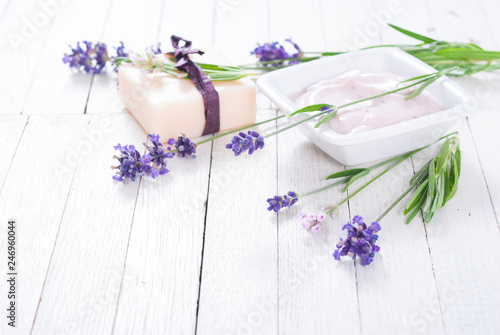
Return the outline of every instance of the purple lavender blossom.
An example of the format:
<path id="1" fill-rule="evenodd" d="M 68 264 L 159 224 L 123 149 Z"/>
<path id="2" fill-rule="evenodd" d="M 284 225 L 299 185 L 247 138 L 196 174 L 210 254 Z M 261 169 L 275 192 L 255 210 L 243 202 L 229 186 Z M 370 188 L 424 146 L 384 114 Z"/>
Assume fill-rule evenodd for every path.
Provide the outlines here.
<path id="1" fill-rule="evenodd" d="M 354 261 L 358 256 L 361 260 L 364 267 L 372 263 L 375 253 L 379 251 L 380 247 L 375 244 L 379 236 L 375 234 L 375 233 L 381 230 L 379 223 L 373 221 L 369 227 L 363 222 L 363 218 L 357 215 L 352 219 L 352 223 L 348 223 L 341 228 L 348 231 L 348 236 L 344 241 L 341 237 L 333 256 L 336 260 L 340 260 L 342 256 L 350 256 Z"/>
<path id="2" fill-rule="evenodd" d="M 264 141 L 264 137 L 258 133 L 254 131 L 248 131 L 248 133 L 246 134 L 242 132 L 232 138 L 231 142 L 225 145 L 225 148 L 232 150 L 237 157 L 242 153 L 248 151 L 248 154 L 253 154 L 255 150 L 263 149 L 265 144 Z"/>
<path id="3" fill-rule="evenodd" d="M 113 179 L 127 183 L 129 181 L 135 181 L 136 177 L 147 175 L 152 177 L 153 179 L 160 175 L 168 173 L 170 171 L 166 168 L 167 164 L 167 160 L 174 157 L 170 147 L 164 148 L 159 135 L 150 134 L 148 137 L 152 145 L 144 144 L 149 152 L 142 156 L 140 154 L 133 145 L 128 145 L 122 146 L 119 144 L 113 148 L 121 152 L 121 156 L 113 156 L 121 163 L 117 166 L 112 166 L 112 169 L 118 170 Z"/>
<path id="4" fill-rule="evenodd" d="M 106 44 L 98 42 L 93 45 L 92 43 L 87 41 L 81 42 L 86 46 L 84 51 L 80 45 L 80 42 L 77 42 L 76 48 L 69 47 L 73 50 L 71 54 L 65 54 L 62 60 L 65 64 L 69 64 L 69 68 L 74 68 L 80 71 L 97 74 L 101 72 L 110 58 L 109 58 Z"/>
<path id="5" fill-rule="evenodd" d="M 251 53 L 259 58 L 259 62 L 266 62 L 284 60 L 282 61 L 292 58 L 299 58 L 302 56 L 302 52 L 299 46 L 289 38 L 284 41 L 290 43 L 293 45 L 297 52 L 290 55 L 285 49 L 283 45 L 278 42 L 266 43 L 262 45 L 259 44 Z M 282 65 L 284 62 L 276 62 L 268 64 L 262 64 L 265 66 L 269 66 Z M 297 59 L 295 60 L 289 61 L 289 64 L 297 64 L 301 60 Z"/>
<path id="6" fill-rule="evenodd" d="M 149 134 L 148 137 L 153 146 L 145 145 L 151 157 L 152 171 L 151 175 L 153 179 L 154 178 L 159 175 L 167 174 L 170 171 L 166 168 L 167 164 L 167 159 L 170 159 L 174 157 L 174 154 L 170 152 L 172 148 L 168 147 L 166 152 L 160 140 L 160 135 Z"/>
<path id="7" fill-rule="evenodd" d="M 322 107 L 321 106 L 320 111 L 325 112 L 327 113 L 325 114 L 329 114 L 333 112 L 335 112 L 339 109 L 335 106 L 324 106 L 326 107 Z"/>
<path id="8" fill-rule="evenodd" d="M 156 46 L 152 45 L 150 47 L 146 48 L 146 51 L 150 50 L 153 54 L 161 54 L 162 52 L 161 48 L 159 47 L 161 47 L 161 43 L 158 43 Z"/>
<path id="9" fill-rule="evenodd" d="M 120 45 L 117 47 L 115 47 L 116 52 L 116 56 L 111 59 L 112 62 L 114 66 L 114 71 L 116 72 L 118 71 L 118 67 L 116 64 L 116 58 L 120 57 L 124 57 L 124 58 L 129 56 L 129 53 L 127 52 L 125 47 L 123 41 L 120 41 Z"/>
<path id="10" fill-rule="evenodd" d="M 290 207 L 295 204 L 298 200 L 298 196 L 299 197 L 297 193 L 292 191 L 289 191 L 286 195 L 282 196 L 277 195 L 271 198 L 268 198 L 267 200 L 269 207 L 266 209 L 269 211 L 279 212 L 282 208 Z"/>
<path id="11" fill-rule="evenodd" d="M 117 47 L 115 47 L 116 53 L 116 57 L 128 57 L 128 52 L 127 54 L 126 49 L 123 42 L 124 41 L 120 41 L 120 45 Z"/>
<path id="12" fill-rule="evenodd" d="M 149 165 L 151 158 L 149 155 L 144 155 L 143 158 L 133 145 L 121 145 L 119 144 L 113 148 L 121 152 L 121 156 L 113 156 L 121 163 L 117 166 L 112 166 L 112 169 L 118 170 L 116 175 L 112 176 L 114 180 L 123 181 L 126 183 L 131 180 L 131 181 L 135 181 L 136 178 L 147 174 L 151 174 L 151 166 Z"/>
<path id="13" fill-rule="evenodd" d="M 183 136 L 179 136 L 177 140 L 173 139 L 174 138 L 169 139 L 168 144 L 171 145 L 175 145 L 175 147 L 178 151 L 177 152 L 178 157 L 184 158 L 185 157 L 196 158 L 196 144 L 188 138 L 187 138 L 185 134 L 180 134 Z"/>

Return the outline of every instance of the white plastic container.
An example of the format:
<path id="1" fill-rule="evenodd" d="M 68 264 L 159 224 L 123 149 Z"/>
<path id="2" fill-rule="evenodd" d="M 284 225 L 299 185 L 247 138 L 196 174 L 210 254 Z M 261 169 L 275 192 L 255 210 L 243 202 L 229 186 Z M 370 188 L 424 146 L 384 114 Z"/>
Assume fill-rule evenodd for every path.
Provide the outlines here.
<path id="1" fill-rule="evenodd" d="M 425 89 L 444 107 L 443 111 L 385 127 L 353 134 L 339 134 L 325 126 L 314 128 L 317 121 L 311 120 L 299 126 L 300 130 L 315 144 L 332 157 L 344 165 L 353 166 L 394 156 L 416 149 L 433 142 L 455 126 L 464 117 L 464 108 L 471 99 L 470 95 L 458 85 L 444 76 Z M 347 71 L 362 68 L 375 72 L 392 72 L 406 79 L 425 74 L 436 72 L 436 70 L 418 59 L 396 48 L 383 48 L 370 49 L 328 57 L 278 70 L 266 74 L 257 80 L 257 87 L 285 113 L 289 114 L 300 108 L 288 97 L 304 90 L 311 85 L 319 81 L 332 78 Z M 292 120 L 297 121 L 307 117 L 306 113 L 294 116 Z"/>

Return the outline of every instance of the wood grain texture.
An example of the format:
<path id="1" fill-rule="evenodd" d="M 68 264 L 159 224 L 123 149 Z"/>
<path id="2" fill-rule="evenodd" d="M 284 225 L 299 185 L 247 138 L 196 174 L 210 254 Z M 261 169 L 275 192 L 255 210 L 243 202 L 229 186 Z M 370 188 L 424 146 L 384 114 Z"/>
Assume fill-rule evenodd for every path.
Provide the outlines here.
<path id="1" fill-rule="evenodd" d="M 36 2 L 29 0 L 12 1 L 5 7 L 5 11 L 1 17 L 0 24 L 0 50 L 2 50 L 2 61 L 0 65 L 0 90 L 2 93 L 2 99 L 0 99 L 0 114 L 21 114 L 32 85 L 33 78 L 39 63 L 40 56 L 45 46 L 46 39 L 51 27 L 52 19 L 57 12 L 55 9 L 52 16 L 46 15 L 47 20 L 45 23 L 41 21 L 38 27 L 33 25 L 33 17 L 39 15 L 43 16 L 45 12 Z"/>
<path id="2" fill-rule="evenodd" d="M 139 181 L 126 185 L 110 180 L 113 172 L 109 167 L 117 162 L 112 159 L 113 151 L 111 147 L 127 138 L 128 144 L 138 144 L 146 140 L 146 135 L 128 113 L 109 116 L 95 116 L 91 118 L 84 140 L 75 145 L 87 148 L 76 170 L 62 218 L 58 235 L 37 314 L 37 319 L 33 326 L 33 334 L 61 333 L 80 334 L 111 333 L 124 267 L 125 258 L 137 196 Z"/>
<path id="3" fill-rule="evenodd" d="M 23 116 L 2 116 L 0 119 L 0 146 L 3 150 L 3 155 L 4 159 L 0 160 L 0 193 L 2 188 L 17 148 L 20 139 L 26 124 L 27 117 Z"/>
<path id="4" fill-rule="evenodd" d="M 74 73 L 62 61 L 65 52 L 70 52 L 68 44 L 74 47 L 78 41 L 89 41 L 96 42 L 101 40 L 105 23 L 107 19 L 109 7 L 111 0 L 91 0 L 87 1 L 72 1 L 61 7 L 53 22 L 51 30 L 40 58 L 40 62 L 35 75 L 32 80 L 30 93 L 23 111 L 24 114 L 78 114 L 84 113 L 93 76 L 85 73 Z M 91 18 L 91 24 L 82 20 Z"/>
<path id="5" fill-rule="evenodd" d="M 235 158 L 233 153 L 223 147 L 229 140 L 224 138 L 214 141 L 207 216 L 206 223 L 197 332 L 199 334 L 230 334 L 248 332 L 263 334 L 277 333 L 277 264 L 276 217 L 266 212 L 266 198 L 276 192 L 277 185 L 276 178 L 276 143 L 273 138 L 269 139 L 264 150 L 255 152 L 252 156 L 245 155 Z M 260 111 L 259 120 L 273 117 L 276 111 Z M 273 125 L 261 127 L 256 130 L 273 130 Z"/>
<path id="6" fill-rule="evenodd" d="M 266 211 L 266 197 L 292 190 L 302 193 L 325 185 L 324 176 L 345 168 L 322 152 L 296 130 L 266 139 L 265 150 L 235 158 L 224 146 L 229 137 L 199 147 L 196 161 L 176 159 L 169 162 L 171 173 L 156 180 L 145 179 L 125 186 L 111 181 L 112 145 L 124 142 L 140 146 L 147 136 L 126 110 L 118 96 L 115 73 L 110 70 L 99 76 L 74 74 L 60 61 L 64 52 L 79 40 L 105 41 L 111 54 L 119 41 L 138 50 L 160 41 L 164 50 L 170 50 L 170 35 L 175 34 L 192 40 L 196 47 L 216 46 L 237 65 L 256 61 L 250 52 L 256 44 L 293 38 L 305 51 L 346 50 L 382 43 L 416 43 L 384 25 L 386 21 L 435 38 L 477 43 L 493 51 L 500 47 L 497 1 L 354 0 L 272 1 L 222 0 L 198 1 L 148 0 L 139 4 L 131 0 L 70 1 L 59 7 L 18 52 L 13 49 L 8 33 L 22 31 L 24 23 L 42 10 L 42 1 L 0 1 L 0 78 L 0 114 L 18 114 L 0 116 L 0 186 L 0 220 L 14 218 L 18 221 L 19 263 L 18 329 L 8 329 L 2 321 L 0 334 L 28 333 L 39 334 L 333 334 L 495 334 L 499 326 L 500 301 L 499 262 L 495 257 L 500 251 L 500 190 L 497 175 L 499 160 L 494 147 L 498 144 L 500 76 L 496 73 L 453 79 L 475 96 L 475 104 L 467 110 L 469 120 L 460 127 L 463 156 L 462 174 L 457 196 L 426 225 L 418 215 L 409 227 L 403 223 L 402 203 L 382 221 L 379 243 L 382 249 L 371 266 L 365 268 L 349 260 L 335 263 L 331 255 L 342 232 L 340 227 L 357 213 L 372 221 L 405 187 L 409 174 L 424 163 L 432 149 L 406 162 L 339 209 L 336 218 L 327 220 L 320 234 L 309 234 L 296 220 L 297 209 L 316 212 L 325 204 L 338 202 L 344 194 L 336 188 L 300 200 L 299 204 L 276 215 Z M 260 120 L 276 116 L 277 110 L 262 93 L 257 94 Z M 258 129 L 265 135 L 277 128 L 274 122 Z M 0 233 L 0 254 L 6 254 L 5 237 Z M 6 283 L 1 281 L 0 292 L 6 292 Z"/>
<path id="7" fill-rule="evenodd" d="M 158 38 L 161 22 L 163 15 L 162 11 L 164 0 L 152 0 L 144 1 L 140 6 L 136 6 L 134 0 L 129 0 L 125 1 L 115 1 L 111 4 L 109 16 L 106 22 L 102 40 L 107 43 L 110 56 L 116 56 L 116 49 L 122 41 L 126 47 L 137 52 L 142 52 L 145 48 L 158 43 Z M 86 112 L 90 114 L 99 113 L 117 113 L 125 111 L 124 103 L 120 97 L 117 82 L 117 74 L 113 71 L 113 67 L 109 66 L 107 71 L 103 74 L 94 76 L 86 109 Z M 164 50 L 170 46 L 166 39 L 162 44 Z M 135 22 L 141 22 L 141 24 L 133 23 Z"/>
<path id="8" fill-rule="evenodd" d="M 23 290 L 23 294 L 18 294 L 17 307 L 24 312 L 18 314 L 18 326 L 16 330 L 21 333 L 29 333 L 34 320 L 54 245 L 72 181 L 74 170 L 78 162 L 78 155 L 71 145 L 83 139 L 83 132 L 88 124 L 88 116 L 73 117 L 51 117 L 31 117 L 21 139 L 0 196 L 0 210 L 2 223 L 10 219 L 17 220 L 17 256 L 18 260 L 17 271 L 20 275 L 18 279 L 18 290 Z M 1 250 L 3 255 L 7 254 L 6 235 L 1 234 Z M 6 323 L 2 323 L 0 329 L 2 333 L 9 334 Z M 2 279 L 0 287 L 3 292 L 7 292 L 6 282 Z"/>

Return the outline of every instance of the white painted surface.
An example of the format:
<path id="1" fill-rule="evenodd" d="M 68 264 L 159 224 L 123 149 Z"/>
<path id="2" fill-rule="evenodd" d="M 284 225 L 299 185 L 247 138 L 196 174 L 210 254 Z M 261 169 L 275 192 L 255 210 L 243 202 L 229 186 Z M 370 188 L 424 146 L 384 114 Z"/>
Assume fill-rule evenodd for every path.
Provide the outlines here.
<path id="1" fill-rule="evenodd" d="M 223 146 L 227 138 L 199 147 L 197 161 L 171 161 L 171 173 L 157 180 L 143 180 L 124 186 L 111 181 L 112 146 L 119 142 L 140 145 L 147 136 L 118 100 L 114 72 L 93 76 L 72 73 L 60 61 L 68 45 L 82 39 L 104 39 L 112 53 L 118 40 L 140 49 L 158 41 L 169 51 L 169 35 L 177 34 L 194 41 L 195 46 L 216 45 L 237 64 L 253 62 L 249 52 L 256 43 L 293 37 L 304 49 L 313 51 L 345 49 L 383 43 L 412 43 L 376 21 L 395 1 L 296 1 L 199 1 L 200 10 L 189 12 L 199 23 L 184 18 L 195 3 L 152 0 L 135 5 L 134 1 L 69 1 L 18 51 L 13 50 L 8 33 L 21 31 L 24 17 L 30 19 L 41 9 L 38 1 L 1 1 L 0 6 L 0 93 L 0 114 L 13 114 L 0 117 L 0 211 L 3 224 L 11 217 L 18 221 L 18 329 L 10 329 L 2 316 L 0 334 L 303 334 L 496 334 L 500 326 L 500 260 L 500 235 L 498 217 L 500 210 L 499 155 L 500 74 L 486 74 L 455 80 L 477 98 L 477 107 L 460 130 L 464 164 L 459 189 L 454 199 L 426 226 L 418 216 L 410 226 L 405 225 L 400 205 L 384 220 L 380 238 L 381 251 L 373 264 L 365 268 L 348 261 L 337 263 L 331 256 L 344 223 L 357 213 L 372 221 L 404 189 L 408 176 L 425 162 L 425 154 L 414 158 L 372 185 L 339 210 L 338 218 L 328 220 L 321 233 L 313 236 L 302 229 L 295 218 L 297 209 L 316 211 L 325 204 L 337 202 L 343 195 L 335 189 L 301 200 L 296 207 L 276 215 L 266 211 L 265 198 L 291 190 L 303 192 L 325 185 L 324 176 L 345 169 L 294 130 L 268 140 L 264 151 L 235 159 Z M 497 1 L 420 1 L 403 2 L 391 16 L 391 22 L 436 38 L 474 42 L 493 50 L 500 48 Z M 267 119 L 277 114 L 268 100 L 258 92 L 259 119 Z M 0 232 L 0 254 L 6 263 L 6 230 Z M 0 281 L 0 308 L 5 301 L 6 281 Z M 271 130 L 277 126 L 273 123 L 260 129 Z"/>

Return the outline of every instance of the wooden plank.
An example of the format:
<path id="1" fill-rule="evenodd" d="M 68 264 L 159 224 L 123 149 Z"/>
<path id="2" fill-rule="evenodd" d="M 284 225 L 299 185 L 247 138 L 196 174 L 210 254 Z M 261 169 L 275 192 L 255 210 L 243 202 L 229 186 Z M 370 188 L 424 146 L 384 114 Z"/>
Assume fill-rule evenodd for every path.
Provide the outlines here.
<path id="1" fill-rule="evenodd" d="M 44 47 L 47 36 L 51 26 L 52 18 L 57 15 L 57 11 L 47 11 L 54 14 L 49 16 L 40 6 L 27 6 L 27 1 L 11 1 L 6 9 L 0 22 L 0 49 L 3 50 L 2 55 L 2 61 L 0 64 L 0 77 L 10 79 L 0 81 L 0 91 L 4 92 L 0 104 L 0 114 L 21 114 L 30 89 L 32 80 L 38 66 L 40 56 Z M 35 27 L 33 17 L 38 17 L 40 21 Z M 46 21 L 42 20 L 47 17 Z"/>
<path id="2" fill-rule="evenodd" d="M 138 7 L 135 1 L 131 0 L 125 1 L 114 1 L 111 6 L 109 18 L 107 19 L 103 36 L 103 41 L 107 43 L 110 56 L 115 56 L 116 52 L 115 48 L 120 45 L 120 41 L 124 42 L 126 48 L 141 52 L 147 47 L 154 45 L 158 42 L 158 35 L 162 14 L 162 7 L 164 0 L 146 0 Z M 87 113 L 116 113 L 125 111 L 124 104 L 119 95 L 117 80 L 117 76 L 110 66 L 105 74 L 94 76 L 87 106 Z M 163 44 L 163 49 L 170 47 L 166 40 Z M 130 24 L 133 22 L 140 22 L 140 24 Z"/>
<path id="3" fill-rule="evenodd" d="M 490 33 L 492 34 L 494 39 L 495 39 L 496 43 L 497 50 L 500 43 L 500 22 L 495 18 L 495 14 L 500 11 L 500 2 L 493 0 L 480 0 L 482 10 L 486 19 L 486 24 L 488 25 Z"/>
<path id="4" fill-rule="evenodd" d="M 89 334 L 107 334 L 111 333 L 124 267 L 126 253 L 133 215 L 135 210 L 139 181 L 125 185 L 111 180 L 113 171 L 107 167 L 117 163 L 112 157 L 114 153 L 113 146 L 118 143 L 139 144 L 146 139 L 146 135 L 129 114 L 118 114 L 110 116 L 92 116 L 87 132 L 87 139 L 76 144 L 84 149 L 85 154 L 76 170 L 60 225 L 58 236 L 54 249 L 32 332 L 34 334 L 72 333 Z M 43 284 L 43 279 L 38 278 L 38 282 Z"/>
<path id="5" fill-rule="evenodd" d="M 142 181 L 133 222 L 125 268 L 124 279 L 121 290 L 114 329 L 115 334 L 193 334 L 195 329 L 203 239 L 210 161 L 211 143 L 199 146 L 196 160 L 176 158 L 169 162 L 171 173 L 156 180 L 146 180 Z"/>
<path id="6" fill-rule="evenodd" d="M 296 218 L 297 208 L 283 211 L 278 216 L 278 278 L 279 334 L 298 334 L 303 333 L 330 334 L 333 328 L 340 332 L 361 333 L 356 288 L 355 270 L 353 264 L 337 264 L 332 257 L 333 248 L 339 238 L 338 229 L 331 218 L 324 225 L 322 232 L 313 235 L 303 229 Z M 306 2 L 293 1 L 292 3 L 287 2 L 271 3 L 271 11 L 270 32 L 273 40 L 282 41 L 290 36 L 305 51 L 321 51 L 331 47 L 335 47 L 340 37 L 333 34 L 335 22 L 329 22 L 330 15 L 344 5 L 337 2 L 318 1 Z M 327 185 L 324 178 L 329 174 L 345 168 L 324 153 L 296 130 L 290 130 L 278 136 L 278 185 L 277 194 L 286 194 L 290 189 L 302 193 Z M 319 213 L 322 206 L 335 202 L 339 196 L 335 188 L 326 192 L 300 200 L 296 207 L 308 212 Z M 347 207 L 341 209 L 339 213 L 344 216 L 347 212 Z M 282 14 L 284 8 L 288 9 Z"/>
<path id="7" fill-rule="evenodd" d="M 410 226 L 404 225 L 403 209 L 408 197 L 381 221 L 382 230 L 379 234 L 379 243 L 381 251 L 372 265 L 365 267 L 356 264 L 362 331 L 374 334 L 385 333 L 395 334 L 416 332 L 413 324 L 427 301 L 439 302 L 424 227 L 420 220 Z M 392 29 L 383 23 L 388 21 L 397 25 L 402 22 L 410 29 L 414 26 L 421 30 L 430 31 L 432 27 L 425 4 L 421 2 L 405 2 L 393 8 L 394 1 L 375 1 L 375 7 L 371 13 L 371 20 L 364 25 L 364 32 L 368 36 L 378 31 L 379 43 L 385 44 L 413 42 L 402 36 L 394 36 Z M 369 187 L 349 202 L 350 216 L 359 215 L 365 217 L 365 222 L 369 223 L 376 219 L 408 186 L 408 182 L 413 173 L 412 161 L 408 160 Z M 441 315 L 439 313 L 425 328 L 427 334 L 444 334 Z M 362 179 L 359 185 L 372 177 Z M 378 308 L 374 309 L 373 304 L 376 300 Z M 358 186 L 350 189 L 355 190 Z"/>
<path id="8" fill-rule="evenodd" d="M 392 334 L 411 334 L 422 331 L 428 334 L 444 334 L 441 314 L 439 308 L 440 303 L 435 284 L 431 260 L 427 243 L 425 230 L 421 220 L 417 218 L 410 225 L 406 225 L 403 213 L 408 197 L 406 197 L 380 222 L 382 229 L 379 234 L 378 244 L 382 250 L 375 256 L 374 262 L 366 268 L 356 264 L 358 281 L 359 299 L 363 332 L 375 334 L 385 333 Z M 373 221 L 401 194 L 407 189 L 409 180 L 413 174 L 412 162 L 408 160 L 377 181 L 355 197 L 349 203 L 351 218 L 355 215 L 363 216 L 368 224 Z M 427 310 L 426 306 L 430 301 L 438 305 L 437 312 L 420 328 L 416 328 Z M 373 308 L 375 301 L 378 308 Z"/>
<path id="9" fill-rule="evenodd" d="M 230 141 L 230 137 L 214 141 L 213 151 L 202 269 L 197 328 L 197 334 L 233 334 L 250 328 L 259 333 L 275 333 L 277 324 L 277 309 L 272 294 L 276 292 L 276 221 L 268 217 L 264 211 L 265 197 L 276 190 L 276 147 L 273 141 L 266 143 L 266 149 L 249 157 L 236 157 L 228 150 L 224 148 L 224 144 Z M 261 0 L 252 2 L 240 1 L 218 1 L 215 13 L 215 39 L 213 44 L 235 63 L 252 62 L 256 61 L 248 53 L 256 41 L 268 41 L 267 20 L 267 1 Z M 257 306 L 264 309 L 265 317 L 261 320 L 248 320 Z M 261 121 L 275 116 L 275 111 L 259 111 L 258 117 Z M 254 190 L 255 180 L 259 180 L 259 190 Z M 241 208 L 248 208 L 254 213 L 250 218 L 247 211 Z M 255 17 L 262 18 L 259 24 L 255 26 Z"/>
<path id="10" fill-rule="evenodd" d="M 480 146 L 485 137 L 480 134 L 475 148 L 474 143 L 476 133 L 483 132 L 491 134 L 489 138 L 494 139 L 491 128 L 483 129 L 471 126 L 472 135 L 465 126 L 461 133 L 462 162 L 462 174 L 456 198 L 452 200 L 436 219 L 436 223 L 427 225 L 429 243 L 433 260 L 438 290 L 440 297 L 451 290 L 452 302 L 442 306 L 445 329 L 449 333 L 457 334 L 476 333 L 492 333 L 500 325 L 498 320 L 500 288 L 496 279 L 499 275 L 497 259 L 484 258 L 485 253 L 492 254 L 498 253 L 499 243 L 499 230 L 492 206 L 492 193 L 488 194 L 488 186 L 497 184 L 495 176 L 483 171 L 491 171 L 491 166 L 496 163 L 494 159 L 488 158 L 490 154 L 485 148 Z M 457 41 L 472 41 L 486 48 L 495 49 L 495 41 L 488 28 L 484 14 L 479 3 L 471 3 L 453 2 L 453 9 L 450 14 L 451 2 L 433 2 L 428 4 L 435 18 L 436 33 L 439 37 Z M 475 86 L 471 92 L 479 101 L 479 107 L 475 110 L 470 111 L 470 119 L 482 120 L 474 125 L 489 121 L 497 120 L 488 118 L 481 106 L 484 90 L 477 90 Z M 471 248 L 463 248 L 464 245 L 470 245 L 471 236 L 482 236 L 484 241 Z M 465 25 L 453 16 L 462 18 L 467 17 L 468 22 L 474 22 L 474 25 Z M 479 152 L 483 169 L 477 156 Z"/>
<path id="11" fill-rule="evenodd" d="M 84 2 L 78 1 L 70 2 L 60 9 L 59 14 L 55 17 L 51 33 L 47 40 L 46 45 L 40 59 L 39 67 L 33 79 L 30 92 L 23 113 L 28 114 L 46 114 L 50 113 L 57 114 L 82 113 L 84 112 L 92 79 L 92 74 L 74 73 L 61 61 L 65 52 L 69 52 L 68 44 L 75 46 L 78 41 L 86 40 L 95 42 L 101 40 L 104 27 L 107 17 L 109 6 L 111 0 L 90 0 Z M 91 23 L 81 21 L 83 18 L 92 18 Z"/>
<path id="12" fill-rule="evenodd" d="M 268 334 L 277 332 L 277 259 L 276 218 L 266 212 L 266 197 L 276 192 L 276 141 L 272 138 L 268 140 L 264 150 L 256 152 L 251 156 L 245 155 L 236 158 L 231 151 L 223 147 L 230 139 L 225 138 L 214 141 L 212 157 L 212 165 L 205 236 L 197 330 L 197 334 L 230 334 L 248 332 Z M 275 111 L 260 111 L 259 120 L 275 116 Z M 271 130 L 275 128 L 271 126 L 257 128 Z"/>
<path id="13" fill-rule="evenodd" d="M 161 27 L 159 34 L 159 40 L 167 51 L 171 51 L 172 47 L 170 39 L 172 35 L 176 35 L 186 39 L 192 41 L 194 48 L 203 48 L 214 44 L 214 28 L 215 2 L 214 0 L 199 2 L 187 5 L 186 3 L 171 0 L 164 3 Z"/>
<path id="14" fill-rule="evenodd" d="M 331 334 L 333 329 L 341 333 L 346 332 L 352 334 L 361 333 L 357 295 L 357 282 L 353 262 L 337 263 L 332 256 L 335 246 L 339 240 L 341 227 L 349 217 L 348 206 L 340 207 L 337 219 L 328 218 L 319 233 L 313 234 L 303 229 L 296 217 L 298 208 L 307 213 L 321 213 L 320 208 L 338 202 L 343 195 L 337 187 L 321 193 L 301 199 L 293 209 L 283 211 L 278 215 L 279 275 L 279 333 L 284 334 Z M 344 166 L 329 157 L 296 130 L 291 130 L 279 135 L 278 142 L 279 167 L 278 180 L 278 194 L 285 194 L 289 189 L 303 193 L 331 184 L 324 179 L 327 175 L 343 170 Z"/>
<path id="15" fill-rule="evenodd" d="M 455 197 L 441 210 L 436 214 L 431 223 L 426 225 L 427 235 L 432 258 L 445 329 L 449 334 L 494 333 L 499 326 L 499 321 L 497 316 L 499 312 L 500 286 L 497 279 L 499 275 L 499 260 L 483 256 L 487 254 L 495 254 L 500 252 L 500 235 L 470 132 L 465 126 L 460 133 L 462 156 L 462 172 L 458 191 Z M 423 320 L 431 318 L 436 307 L 432 301 L 425 305 L 428 315 L 420 314 Z M 470 245 L 472 236 L 481 236 L 482 242 L 476 243 L 470 248 L 463 246 Z M 419 161 L 421 165 L 428 158 L 420 157 Z"/>
<path id="16" fill-rule="evenodd" d="M 486 49 L 495 49 L 495 42 L 485 17 L 480 2 L 458 1 L 446 0 L 444 1 L 426 1 L 429 7 L 429 11 L 435 26 L 436 33 L 440 39 L 452 42 L 468 42 L 477 44 Z"/>
<path id="17" fill-rule="evenodd" d="M 23 116 L 2 116 L 0 119 L 0 148 L 2 148 L 4 158 L 0 162 L 0 193 L 2 188 L 16 151 L 27 121 L 27 117 Z"/>
<path id="18" fill-rule="evenodd" d="M 196 160 L 177 158 L 171 162 L 171 174 L 156 181 L 143 180 L 140 191 L 127 256 L 126 269 L 119 299 L 114 329 L 114 333 L 120 334 L 155 333 L 195 333 L 202 253 L 208 185 L 211 157 L 211 143 L 199 146 Z M 211 11 L 212 2 L 206 2 L 202 5 L 205 9 L 196 20 L 208 29 L 200 36 L 194 25 L 184 25 L 179 33 L 199 39 L 195 42 L 211 44 L 212 17 L 204 15 Z M 161 36 L 164 50 L 171 50 L 170 35 L 176 27 L 171 24 L 182 9 L 178 5 L 166 4 L 165 10 L 162 14 Z"/>
<path id="19" fill-rule="evenodd" d="M 84 132 L 88 124 L 88 117 L 83 116 L 61 117 L 39 117 L 35 116 L 30 118 L 21 140 L 0 196 L 0 210 L 2 223 L 10 219 L 17 220 L 17 251 L 18 293 L 16 301 L 18 308 L 16 330 L 21 333 L 29 333 L 34 320 L 42 289 L 45 283 L 45 278 L 68 194 L 79 155 L 76 145 L 84 139 Z M 0 238 L 1 252 L 6 255 L 6 235 L 2 234 Z M 6 282 L 1 280 L 0 288 L 3 292 L 7 292 Z M 9 327 L 3 322 L 0 332 L 5 333 Z M 45 322 L 52 322 L 54 318 L 50 317 Z M 55 304 L 56 300 L 49 299 Z"/>
<path id="20" fill-rule="evenodd" d="M 1 1 L 0 2 L 0 18 L 3 18 L 3 16 L 10 3 L 10 0 L 3 0 Z"/>

